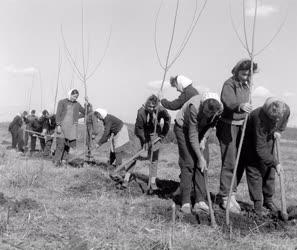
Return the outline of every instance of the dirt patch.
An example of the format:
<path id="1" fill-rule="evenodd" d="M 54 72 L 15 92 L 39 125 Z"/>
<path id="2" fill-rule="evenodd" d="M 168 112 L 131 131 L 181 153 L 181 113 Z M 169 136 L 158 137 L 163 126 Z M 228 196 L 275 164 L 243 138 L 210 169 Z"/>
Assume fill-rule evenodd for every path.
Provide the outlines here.
<path id="1" fill-rule="evenodd" d="M 122 197 L 129 196 L 133 196 L 135 197 L 143 195 L 143 192 L 139 184 L 135 181 L 131 181 L 129 187 L 125 190 L 121 190 L 119 183 L 115 182 L 105 174 L 103 172 L 94 170 L 89 173 L 84 173 L 76 175 L 77 183 L 65 189 L 65 193 L 69 195 L 76 196 L 83 196 L 96 194 L 96 195 L 100 194 L 104 192 L 110 192 L 114 194 L 118 195 Z"/>
<path id="2" fill-rule="evenodd" d="M 33 210 L 39 208 L 39 206 L 38 202 L 30 198 L 24 198 L 20 200 L 16 200 L 9 198 L 5 198 L 3 194 L 4 193 L 0 193 L 0 206 L 3 207 L 7 207 L 9 210 L 10 215 L 14 215 L 18 213 L 20 213 L 24 211 Z"/>
<path id="3" fill-rule="evenodd" d="M 215 218 L 217 224 L 228 236 L 231 232 L 237 235 L 245 236 L 251 234 L 263 233 L 282 232 L 285 236 L 289 237 L 293 237 L 297 236 L 290 233 L 290 228 L 296 225 L 296 221 L 291 217 L 289 217 L 289 221 L 286 222 L 282 220 L 280 213 L 270 213 L 263 217 L 258 217 L 254 212 L 251 205 L 246 203 L 241 203 L 242 212 L 239 214 L 230 213 L 230 222 L 231 226 L 226 226 L 226 212 L 222 209 L 216 204 L 213 206 Z M 210 217 L 208 214 L 204 213 L 186 215 L 180 212 L 180 207 L 178 204 L 177 209 L 177 218 L 184 222 L 192 224 L 205 224 L 210 225 Z M 288 211 L 296 211 L 293 209 L 288 209 Z"/>

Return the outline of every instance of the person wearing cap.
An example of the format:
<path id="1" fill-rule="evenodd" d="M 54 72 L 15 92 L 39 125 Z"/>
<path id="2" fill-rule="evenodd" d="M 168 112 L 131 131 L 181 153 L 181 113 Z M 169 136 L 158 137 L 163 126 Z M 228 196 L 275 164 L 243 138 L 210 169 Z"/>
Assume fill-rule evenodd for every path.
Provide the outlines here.
<path id="1" fill-rule="evenodd" d="M 244 141 L 242 154 L 240 160 L 240 167 L 246 170 L 247 183 L 251 200 L 254 202 L 254 208 L 257 215 L 262 216 L 264 213 L 263 206 L 273 212 L 277 212 L 278 208 L 273 201 L 273 196 L 275 192 L 275 171 L 278 175 L 283 170 L 282 166 L 276 156 L 275 151 L 275 143 L 276 137 L 280 137 L 280 133 L 286 129 L 287 124 L 290 114 L 290 109 L 287 104 L 275 97 L 270 97 L 265 102 L 263 106 L 256 109 L 251 112 L 247 121 L 246 132 Z"/>
<path id="2" fill-rule="evenodd" d="M 197 89 L 193 87 L 192 80 L 191 80 L 186 77 L 182 75 L 178 75 L 174 77 L 170 77 L 170 85 L 175 88 L 178 92 L 182 92 L 181 93 L 178 98 L 172 101 L 170 101 L 164 98 L 161 101 L 162 106 L 169 110 L 173 110 L 173 111 L 181 109 L 185 102 L 186 102 L 192 97 L 198 94 L 198 93 Z"/>
<path id="3" fill-rule="evenodd" d="M 24 152 L 24 146 L 23 131 L 22 126 L 26 119 L 26 117 L 28 114 L 27 110 L 26 112 L 25 110 L 24 112 L 15 116 L 13 120 L 9 125 L 8 131 L 11 133 L 12 137 L 12 149 L 16 149 L 21 152 Z"/>
<path id="4" fill-rule="evenodd" d="M 214 127 L 218 118 L 223 110 L 223 106 L 217 93 L 207 92 L 202 95 L 197 95 L 193 97 L 187 102 L 183 106 L 176 118 L 176 126 L 181 129 L 175 130 L 175 134 L 178 142 L 179 154 L 179 165 L 181 169 L 181 180 L 180 184 L 181 198 L 181 205 L 182 203 L 181 211 L 187 214 L 191 213 L 191 193 L 192 187 L 194 188 L 195 198 L 194 212 L 203 211 L 208 212 L 209 208 L 206 202 L 206 190 L 204 178 L 204 172 L 207 168 L 208 156 L 208 144 L 204 145 L 201 142 L 206 132 L 209 128 Z M 201 151 L 205 148 L 204 152 Z"/>
<path id="5" fill-rule="evenodd" d="M 37 136 L 39 139 L 40 147 L 41 151 L 44 151 L 45 145 L 45 139 L 41 134 L 43 130 L 44 125 L 46 122 L 48 115 L 48 111 L 46 110 L 44 110 L 39 118 L 31 118 L 28 125 L 32 129 L 30 130 L 38 133 L 34 134 L 33 132 L 31 133 L 30 134 L 30 141 L 31 139 L 30 146 L 30 152 L 31 154 L 36 151 L 36 144 Z"/>
<path id="6" fill-rule="evenodd" d="M 129 135 L 127 127 L 123 122 L 123 121 L 116 117 L 108 113 L 106 109 L 97 108 L 94 112 L 94 114 L 99 120 L 103 122 L 104 130 L 103 134 L 99 140 L 97 141 L 98 147 L 102 146 L 106 142 L 111 139 L 110 153 L 109 158 L 109 164 L 117 166 L 122 164 L 122 156 L 124 152 L 125 147 L 129 142 Z"/>
<path id="7" fill-rule="evenodd" d="M 79 93 L 77 89 L 71 89 L 68 93 L 68 98 L 63 99 L 58 102 L 57 110 L 56 115 L 56 126 L 57 124 L 56 131 L 57 136 L 56 139 L 56 149 L 54 157 L 54 162 L 55 166 L 61 166 L 63 159 L 68 160 L 68 155 L 71 148 L 76 148 L 77 133 L 78 119 L 83 118 L 85 115 L 86 110 L 81 105 L 77 100 Z M 87 108 L 91 107 L 86 99 L 87 104 Z"/>
<path id="8" fill-rule="evenodd" d="M 42 134 L 45 138 L 45 145 L 43 155 L 44 157 L 48 157 L 51 156 L 52 152 L 52 148 L 54 141 L 54 136 L 56 125 L 56 118 L 55 114 L 48 114 L 50 113 L 46 110 L 45 109 L 42 113 L 45 118 L 42 128 Z"/>
<path id="9" fill-rule="evenodd" d="M 222 164 L 220 178 L 220 184 L 218 197 L 221 197 L 221 207 L 226 209 L 228 197 L 229 193 L 238 150 L 240 138 L 241 138 L 242 129 L 245 117 L 251 112 L 252 106 L 250 103 L 250 78 L 251 60 L 247 59 L 243 59 L 238 62 L 232 70 L 232 75 L 223 85 L 221 93 L 221 98 L 224 108 L 221 118 L 217 124 L 217 136 L 220 144 L 221 152 L 221 158 Z M 235 197 L 238 183 L 236 181 L 232 191 L 230 206 L 230 211 L 234 213 L 240 213 L 241 209 Z M 253 72 L 257 72 L 257 64 L 253 62 Z M 239 177 L 243 173 L 238 173 Z"/>
<path id="10" fill-rule="evenodd" d="M 31 126 L 30 126 L 32 121 L 37 120 L 38 118 L 36 114 L 36 110 L 32 109 L 34 110 L 30 110 L 30 114 L 26 117 L 25 122 L 26 126 L 25 127 L 26 130 L 32 130 Z M 29 138 L 31 137 L 30 134 L 31 136 L 30 132 L 26 131 L 25 130 L 24 137 L 24 146 L 27 147 L 29 142 Z"/>
<path id="11" fill-rule="evenodd" d="M 158 97 L 155 95 L 151 95 L 146 101 L 144 105 L 137 111 L 137 115 L 136 119 L 134 132 L 140 141 L 141 147 L 148 152 L 146 160 L 150 160 L 151 155 L 152 153 L 152 164 L 150 164 L 149 172 L 148 193 L 152 193 L 158 189 L 156 183 L 159 152 L 160 141 L 157 144 L 159 145 L 152 145 L 156 138 L 164 139 L 168 132 L 170 128 L 171 117 L 166 109 L 159 104 Z M 126 168 L 126 172 L 123 184 L 122 185 L 123 189 L 127 187 L 132 173 L 135 167 L 137 159 Z M 154 134 L 155 126 L 156 124 L 156 134 Z M 161 120 L 163 120 L 163 126 L 161 126 Z"/>

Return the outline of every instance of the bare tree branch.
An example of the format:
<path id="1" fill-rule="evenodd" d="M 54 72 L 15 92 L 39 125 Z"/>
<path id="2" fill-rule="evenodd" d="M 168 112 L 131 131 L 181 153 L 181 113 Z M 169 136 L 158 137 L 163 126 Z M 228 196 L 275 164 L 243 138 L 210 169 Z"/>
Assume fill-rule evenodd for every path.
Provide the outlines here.
<path id="1" fill-rule="evenodd" d="M 85 79 L 86 77 L 86 72 L 85 61 L 84 44 L 84 13 L 83 4 L 83 0 L 81 0 L 81 38 L 82 60 L 83 73 L 83 77 L 81 78 Z"/>
<path id="2" fill-rule="evenodd" d="M 157 26 L 160 12 L 163 2 L 163 0 L 162 0 L 159 6 L 156 16 L 155 21 L 154 38 L 154 44 L 155 50 L 159 64 L 162 69 L 165 70 L 165 66 L 163 66 L 158 50 L 157 43 Z"/>
<path id="3" fill-rule="evenodd" d="M 61 68 L 62 61 L 61 58 L 61 52 L 59 47 L 59 51 L 58 66 L 58 70 L 57 79 L 55 92 L 54 105 L 54 113 L 56 109 L 57 98 L 59 85 L 60 76 Z"/>
<path id="4" fill-rule="evenodd" d="M 68 48 L 66 41 L 64 37 L 62 25 L 61 26 L 61 34 L 65 50 L 66 50 L 66 57 L 73 71 L 80 80 L 83 81 L 83 77 L 82 79 L 83 74 L 80 71 L 75 61 L 74 60 L 70 51 Z"/>
<path id="5" fill-rule="evenodd" d="M 246 21 L 245 6 L 245 0 L 242 0 L 243 2 L 242 15 L 243 13 L 243 21 L 244 35 L 246 47 L 249 55 L 250 57 L 251 50 L 250 52 L 248 41 L 247 34 L 246 25 Z"/>
<path id="6" fill-rule="evenodd" d="M 184 37 L 184 38 L 178 50 L 176 51 L 180 51 L 181 50 L 183 46 L 186 41 L 186 39 L 188 36 L 195 21 L 198 8 L 198 0 L 196 0 L 195 3 L 195 7 L 193 15 L 191 22 L 191 24 L 190 24 L 185 36 Z"/>
<path id="7" fill-rule="evenodd" d="M 231 21 L 231 22 L 233 29 L 235 32 L 237 36 L 237 37 L 244 48 L 248 53 L 249 53 L 248 49 L 241 38 L 238 32 L 238 29 L 236 28 L 234 20 L 232 14 L 231 4 L 231 0 L 229 2 L 229 14 Z"/>
<path id="8" fill-rule="evenodd" d="M 178 13 L 179 5 L 179 0 L 177 0 L 175 13 L 173 25 L 171 37 L 170 42 L 166 59 L 164 74 L 162 82 L 160 91 L 162 92 L 164 84 L 164 83 L 168 69 L 169 60 L 172 46 L 175 33 L 177 17 Z"/>
<path id="9" fill-rule="evenodd" d="M 279 34 L 283 28 L 287 20 L 288 16 L 289 6 L 288 6 L 284 20 L 282 22 L 278 28 L 276 32 L 268 43 L 261 49 L 256 53 L 255 52 L 255 56 L 257 56 L 263 52 L 264 50 L 268 48 Z"/>
<path id="10" fill-rule="evenodd" d="M 90 79 L 95 73 L 98 69 L 102 63 L 105 57 L 109 47 L 111 38 L 112 30 L 112 25 L 111 25 L 109 34 L 107 42 L 102 56 L 98 63 L 96 64 L 94 68 L 91 72 L 86 78 L 86 80 Z"/>
<path id="11" fill-rule="evenodd" d="M 169 65 L 168 68 L 170 68 L 180 56 L 183 51 L 188 43 L 191 36 L 201 16 L 205 8 L 208 1 L 209 0 L 205 0 L 203 5 L 199 13 L 191 30 L 183 46 Z"/>

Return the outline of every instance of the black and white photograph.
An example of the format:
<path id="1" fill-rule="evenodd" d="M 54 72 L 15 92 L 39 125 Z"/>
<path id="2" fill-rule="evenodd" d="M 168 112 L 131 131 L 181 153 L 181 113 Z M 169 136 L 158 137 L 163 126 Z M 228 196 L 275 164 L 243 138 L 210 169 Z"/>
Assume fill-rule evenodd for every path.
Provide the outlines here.
<path id="1" fill-rule="evenodd" d="M 102 250 L 114 250 L 275 249 L 297 249 L 297 91 L 295 73 L 297 69 L 297 0 L 0 0 L 0 153 L 0 250 Z"/>

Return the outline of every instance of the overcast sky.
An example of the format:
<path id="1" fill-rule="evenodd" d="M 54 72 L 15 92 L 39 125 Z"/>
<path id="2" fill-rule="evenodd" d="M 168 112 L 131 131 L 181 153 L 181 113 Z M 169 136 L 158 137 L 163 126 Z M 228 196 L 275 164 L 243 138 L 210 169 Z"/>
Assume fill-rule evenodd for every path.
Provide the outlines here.
<path id="1" fill-rule="evenodd" d="M 72 72 L 66 57 L 65 50 L 61 37 L 60 26 L 62 25 L 67 44 L 80 69 L 82 69 L 81 50 L 81 0 L 1 0 L 0 11 L 0 82 L 2 97 L 0 101 L 0 121 L 9 119 L 21 110 L 33 108 L 39 111 L 45 108 L 53 112 L 55 86 L 57 81 L 59 50 L 60 48 L 62 61 L 58 99 L 66 97 L 69 88 L 73 86 L 79 89 L 81 93 L 78 101 L 83 102 L 83 85 Z M 154 81 L 162 80 L 163 72 L 158 62 L 154 47 L 154 23 L 160 0 L 84 0 L 84 30 L 86 55 L 89 47 L 89 66 L 90 72 L 101 58 L 112 26 L 111 39 L 107 53 L 100 67 L 88 82 L 88 97 L 94 107 L 106 108 L 109 112 L 128 122 L 134 122 L 137 110 L 143 103 L 148 95 L 154 91 Z M 288 16 L 284 27 L 270 46 L 256 58 L 260 71 L 255 77 L 253 104 L 258 105 L 262 104 L 267 96 L 274 95 L 281 97 L 290 105 L 292 112 L 290 125 L 297 126 L 297 97 L 296 76 L 292 73 L 297 71 L 297 0 L 259 0 L 260 4 L 255 35 L 255 50 L 258 51 L 267 44 L 283 21 L 289 4 Z M 232 27 L 229 14 L 229 0 L 209 0 L 194 32 L 187 46 L 181 56 L 169 71 L 166 80 L 172 75 L 182 74 L 192 79 L 195 85 L 204 90 L 211 90 L 220 93 L 223 82 L 231 76 L 231 69 L 238 60 L 247 56 Z M 164 0 L 161 10 L 157 31 L 157 44 L 163 63 L 167 53 L 176 1 Z M 174 55 L 183 40 L 191 20 L 195 6 L 195 0 L 181 0 L 172 52 Z M 233 17 L 241 37 L 243 38 L 242 1 L 231 0 L 231 8 Z M 246 0 L 247 28 L 248 39 L 251 44 L 251 23 L 254 7 L 253 0 Z M 174 89 L 165 88 L 164 95 L 170 99 L 179 95 Z"/>

